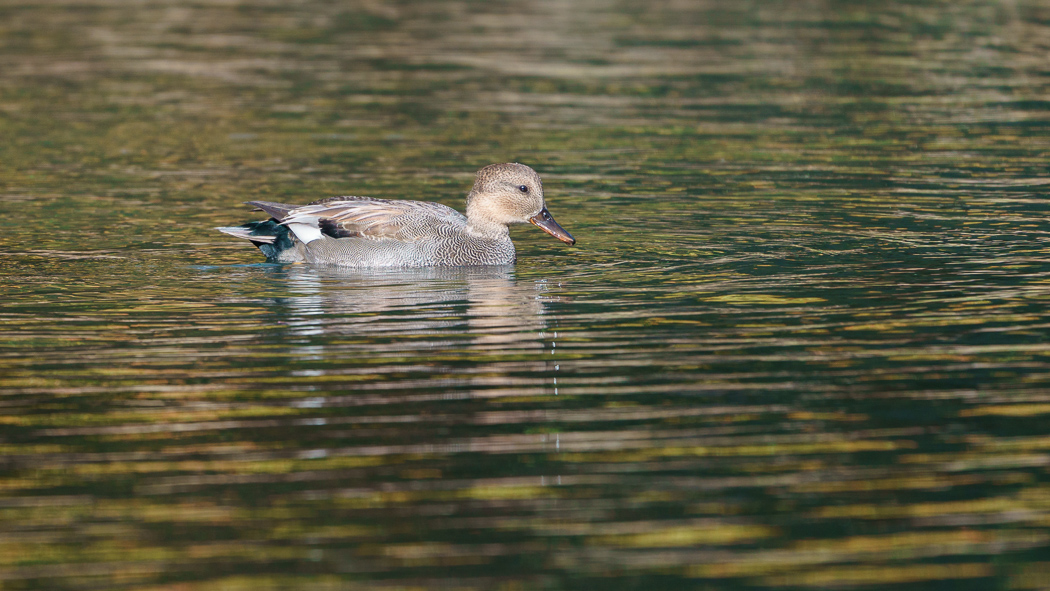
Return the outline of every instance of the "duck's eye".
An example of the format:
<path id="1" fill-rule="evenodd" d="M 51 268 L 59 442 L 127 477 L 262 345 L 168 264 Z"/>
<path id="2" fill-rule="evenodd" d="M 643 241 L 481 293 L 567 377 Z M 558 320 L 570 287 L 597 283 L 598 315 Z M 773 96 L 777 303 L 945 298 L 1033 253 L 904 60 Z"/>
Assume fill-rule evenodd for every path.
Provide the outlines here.
<path id="1" fill-rule="evenodd" d="M 521 185 L 517 188 L 523 193 L 527 193 L 530 191 L 529 190 L 528 186 L 524 185 Z"/>

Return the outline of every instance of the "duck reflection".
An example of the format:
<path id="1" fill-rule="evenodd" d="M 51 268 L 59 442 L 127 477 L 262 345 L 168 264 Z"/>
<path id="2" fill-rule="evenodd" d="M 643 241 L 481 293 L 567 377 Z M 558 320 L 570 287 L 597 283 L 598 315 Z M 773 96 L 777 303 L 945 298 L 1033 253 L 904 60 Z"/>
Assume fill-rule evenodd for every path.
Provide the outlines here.
<path id="1" fill-rule="evenodd" d="M 445 366 L 447 362 L 468 361 L 476 366 L 466 382 L 473 395 L 497 396 L 518 393 L 524 388 L 535 394 L 536 379 L 542 375 L 544 393 L 555 394 L 557 365 L 541 355 L 555 350 L 556 333 L 551 331 L 545 305 L 557 299 L 549 295 L 546 281 L 518 282 L 511 267 L 437 268 L 394 270 L 362 270 L 293 265 L 279 269 L 291 295 L 277 300 L 287 329 L 287 340 L 299 358 L 331 359 L 332 354 L 356 350 L 356 361 L 370 361 L 386 365 L 395 361 L 401 371 L 407 366 Z M 322 375 L 334 369 L 311 370 L 309 375 Z"/>

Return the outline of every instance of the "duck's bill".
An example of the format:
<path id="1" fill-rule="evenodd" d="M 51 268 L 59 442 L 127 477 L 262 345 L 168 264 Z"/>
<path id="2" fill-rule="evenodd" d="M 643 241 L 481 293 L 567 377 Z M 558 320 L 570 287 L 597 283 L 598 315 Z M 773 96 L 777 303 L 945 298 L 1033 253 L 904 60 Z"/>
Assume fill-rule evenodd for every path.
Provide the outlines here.
<path id="1" fill-rule="evenodd" d="M 545 207 L 536 215 L 529 219 L 529 221 L 550 235 L 568 244 L 573 245 L 576 241 L 569 233 L 556 222 Z"/>

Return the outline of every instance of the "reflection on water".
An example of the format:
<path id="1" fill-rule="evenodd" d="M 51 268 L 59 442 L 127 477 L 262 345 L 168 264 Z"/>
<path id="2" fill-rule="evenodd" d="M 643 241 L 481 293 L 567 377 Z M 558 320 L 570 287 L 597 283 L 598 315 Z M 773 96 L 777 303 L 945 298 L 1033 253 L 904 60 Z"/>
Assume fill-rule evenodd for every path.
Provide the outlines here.
<path id="1" fill-rule="evenodd" d="M 451 349 L 467 347 L 474 359 L 493 357 L 485 363 L 486 376 L 473 376 L 464 381 L 444 379 L 441 385 L 467 396 L 508 396 L 519 382 L 510 375 L 520 372 L 533 375 L 532 388 L 542 380 L 556 393 L 556 364 L 542 357 L 528 363 L 519 359 L 531 354 L 540 354 L 557 346 L 557 333 L 548 331 L 544 314 L 544 302 L 561 300 L 547 295 L 548 285 L 542 280 L 519 286 L 513 275 L 513 266 L 440 269 L 360 270 L 295 265 L 278 271 L 286 277 L 291 296 L 279 299 L 291 343 L 308 342 L 312 344 L 291 347 L 292 354 L 320 357 L 356 354 L 374 360 L 389 357 L 400 359 L 407 354 L 440 357 Z M 514 361 L 501 360 L 512 353 L 517 356 Z M 318 337 L 326 337 L 322 345 L 314 345 Z M 353 346 L 341 341 L 338 337 L 350 338 Z M 324 370 L 309 375 L 325 375 Z"/>
<path id="2" fill-rule="evenodd" d="M 54 2 L 0 6 L 0 424 L 0 585 L 6 589 L 226 590 L 231 589 L 1047 589 L 1050 578 L 1050 346 L 1047 341 L 1050 262 L 1045 225 L 1049 12 L 1040 3 L 664 2 L 374 3 Z M 524 161 L 543 173 L 547 198 L 581 242 L 570 250 L 529 229 L 512 229 L 520 261 L 508 269 L 368 271 L 261 264 L 259 255 L 210 228 L 253 219 L 239 203 L 256 199 L 296 203 L 342 194 L 437 200 L 460 209 L 474 170 L 493 161 Z"/>

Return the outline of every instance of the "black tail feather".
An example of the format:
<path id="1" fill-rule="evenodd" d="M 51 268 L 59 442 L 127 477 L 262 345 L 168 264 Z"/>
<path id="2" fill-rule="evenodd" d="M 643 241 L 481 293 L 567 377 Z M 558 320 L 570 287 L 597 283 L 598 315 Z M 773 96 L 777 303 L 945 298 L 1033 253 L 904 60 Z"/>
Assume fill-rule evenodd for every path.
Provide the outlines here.
<path id="1" fill-rule="evenodd" d="M 280 224 L 274 219 L 263 221 L 250 222 L 241 226 L 217 228 L 218 230 L 233 236 L 251 241 L 267 258 L 271 262 L 299 262 L 302 257 L 296 246 L 297 240 L 292 232 L 285 226 Z"/>

